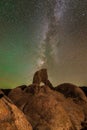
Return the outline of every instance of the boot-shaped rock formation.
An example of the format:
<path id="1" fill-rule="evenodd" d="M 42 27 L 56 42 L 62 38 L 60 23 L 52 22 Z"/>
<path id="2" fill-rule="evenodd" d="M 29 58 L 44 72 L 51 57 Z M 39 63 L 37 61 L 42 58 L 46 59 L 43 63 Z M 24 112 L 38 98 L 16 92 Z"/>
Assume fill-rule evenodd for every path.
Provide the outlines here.
<path id="1" fill-rule="evenodd" d="M 44 85 L 48 86 L 52 89 L 54 89 L 53 85 L 52 84 L 48 79 L 47 69 L 44 68 L 36 72 L 35 73 L 33 79 L 33 84 L 38 84 L 36 85 L 40 86 L 40 83 L 44 83 Z"/>
<path id="2" fill-rule="evenodd" d="M 46 84 L 47 80 L 48 80 L 47 69 L 42 69 L 36 72 L 35 73 L 33 79 L 33 84 L 41 85 L 40 84 L 41 82 L 45 84 Z"/>

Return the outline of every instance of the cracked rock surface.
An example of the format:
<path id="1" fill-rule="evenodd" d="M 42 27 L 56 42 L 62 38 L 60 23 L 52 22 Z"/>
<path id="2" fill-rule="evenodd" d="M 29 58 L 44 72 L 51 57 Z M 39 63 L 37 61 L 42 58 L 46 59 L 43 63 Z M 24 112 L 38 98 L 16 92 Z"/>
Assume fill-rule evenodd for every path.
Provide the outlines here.
<path id="1" fill-rule="evenodd" d="M 27 120 L 25 116 L 22 111 L 21 111 L 14 105 L 10 99 L 8 99 L 0 90 L 0 130 L 32 130 L 32 128 L 30 124 Z"/>

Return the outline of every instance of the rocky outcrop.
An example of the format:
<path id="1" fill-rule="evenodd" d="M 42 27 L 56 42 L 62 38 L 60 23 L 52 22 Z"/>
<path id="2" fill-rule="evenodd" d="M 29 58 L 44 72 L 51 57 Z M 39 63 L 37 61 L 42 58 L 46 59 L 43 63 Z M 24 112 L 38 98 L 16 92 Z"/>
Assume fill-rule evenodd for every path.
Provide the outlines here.
<path id="1" fill-rule="evenodd" d="M 87 128 L 87 98 L 82 90 L 76 86 L 72 84 L 67 83 L 63 84 L 60 85 L 55 88 L 53 88 L 53 86 L 49 80 L 48 78 L 47 71 L 46 69 L 41 69 L 41 70 L 36 72 L 33 79 L 33 84 L 29 85 L 30 86 L 23 85 L 13 89 L 8 93 L 8 96 L 17 107 L 24 113 L 28 121 L 29 121 L 33 128 L 33 130 L 86 130 Z M 3 94 L 2 92 L 0 97 L 3 98 Z M 43 81 L 44 85 L 39 84 Z M 13 119 L 13 113 L 12 115 L 12 121 Z"/>
<path id="2" fill-rule="evenodd" d="M 87 98 L 84 93 L 80 88 L 75 85 L 69 83 L 66 83 L 62 84 L 56 87 L 55 90 L 62 93 L 62 95 L 63 93 L 65 97 L 70 97 L 75 99 L 82 100 L 85 102 L 87 102 Z"/>
<path id="3" fill-rule="evenodd" d="M 48 79 L 47 69 L 43 68 L 45 69 L 38 70 L 40 71 L 35 72 L 33 79 L 33 84 L 38 84 L 36 85 L 40 86 L 40 83 L 44 83 L 44 85 L 48 86 L 52 89 L 54 89 L 53 85 L 52 84 Z"/>
<path id="4" fill-rule="evenodd" d="M 40 84 L 42 81 L 45 85 L 47 80 L 48 80 L 47 69 L 42 69 L 36 72 L 35 73 L 33 79 L 33 84 L 35 84 L 40 85 Z"/>
<path id="5" fill-rule="evenodd" d="M 84 127 L 82 127 L 82 121 L 83 123 L 86 117 L 86 114 L 84 114 L 85 112 L 83 108 L 83 105 L 81 106 L 82 102 L 84 105 L 84 103 L 82 100 L 80 105 L 80 103 L 78 103 L 74 102 L 72 97 L 67 98 L 61 93 L 57 91 L 55 91 L 51 89 L 47 86 L 46 85 L 42 86 L 37 86 L 39 85 L 32 84 L 23 90 L 17 95 L 16 93 L 18 92 L 18 88 L 13 89 L 9 94 L 9 98 L 23 111 L 26 116 L 28 120 L 31 124 L 34 130 L 54 130 L 79 130 Z M 85 104 L 87 107 L 86 103 Z M 15 97 L 16 95 L 16 99 Z M 19 96 L 20 95 L 22 96 Z"/>
<path id="6" fill-rule="evenodd" d="M 21 111 L 13 104 L 11 100 L 6 97 L 3 92 L 0 91 L 0 130 L 32 130 L 32 128 L 30 124 L 27 120 L 25 116 L 22 112 L 23 111 Z"/>
<path id="7" fill-rule="evenodd" d="M 15 92 L 14 94 L 13 90 L 11 94 L 10 92 L 10 96 L 9 96 L 24 113 L 27 117 L 27 118 L 32 125 L 34 130 L 64 130 L 62 129 L 66 130 L 66 129 L 68 130 L 72 128 L 72 130 L 74 130 L 73 127 L 73 126 L 66 111 L 65 111 L 60 102 L 61 101 L 63 101 L 65 99 L 63 95 L 59 93 L 58 95 L 57 92 L 53 92 L 51 89 L 46 86 L 41 86 L 39 90 L 38 91 L 36 90 L 37 86 L 36 87 L 32 85 L 31 86 L 32 87 L 29 87 L 28 92 L 26 89 L 25 93 L 23 90 L 24 94 L 24 95 L 15 99 L 15 98 L 13 100 L 13 96 L 11 98 L 11 95 L 17 96 Z M 19 103 L 17 101 L 21 102 L 19 106 Z M 29 89 L 32 88 L 32 91 Z M 58 101 L 59 99 L 59 103 Z M 16 89 L 15 90 L 16 92 Z"/>

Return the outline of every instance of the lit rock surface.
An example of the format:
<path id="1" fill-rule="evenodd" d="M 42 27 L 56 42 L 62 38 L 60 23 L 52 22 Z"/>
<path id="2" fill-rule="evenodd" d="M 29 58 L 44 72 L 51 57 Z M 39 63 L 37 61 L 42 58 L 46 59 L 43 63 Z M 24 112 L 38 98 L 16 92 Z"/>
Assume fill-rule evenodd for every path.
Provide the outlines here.
<path id="1" fill-rule="evenodd" d="M 32 130 L 32 128 L 30 124 L 27 120 L 24 114 L 10 101 L 7 97 L 3 95 L 1 91 L 0 92 L 0 130 Z"/>
<path id="2" fill-rule="evenodd" d="M 28 86 L 21 86 L 13 89 L 9 92 L 8 96 L 14 103 L 19 109 L 21 109 L 26 116 L 27 119 L 31 124 L 33 128 L 33 130 L 87 130 L 87 98 L 82 90 L 76 86 L 71 84 L 64 84 L 60 85 L 55 88 L 54 88 L 48 79 L 48 75 L 46 79 L 45 74 L 43 74 L 41 70 L 34 74 L 35 78 L 34 83 Z M 39 82 L 38 80 L 38 72 L 41 72 L 41 76 Z M 42 82 L 45 84 L 42 86 L 40 86 L 41 81 Z M 45 77 L 45 81 L 47 82 L 43 82 L 43 77 Z M 35 76 L 36 74 L 37 76 Z M 22 128 L 21 130 L 23 130 Z"/>
<path id="3" fill-rule="evenodd" d="M 87 116 L 86 112 L 87 110 L 87 104 L 82 101 L 75 100 L 74 102 L 73 98 L 69 97 L 70 98 L 65 98 L 64 95 L 59 92 L 52 90 L 47 86 L 36 86 L 32 84 L 33 85 L 28 86 L 26 89 L 22 90 L 21 94 L 16 95 L 16 91 L 18 92 L 18 88 L 13 89 L 12 92 L 9 93 L 9 98 L 14 101 L 15 104 L 23 111 L 26 116 L 28 120 L 31 124 L 34 130 L 78 130 L 82 129 L 82 122 L 84 122 Z M 16 99 L 15 97 L 16 96 Z"/>

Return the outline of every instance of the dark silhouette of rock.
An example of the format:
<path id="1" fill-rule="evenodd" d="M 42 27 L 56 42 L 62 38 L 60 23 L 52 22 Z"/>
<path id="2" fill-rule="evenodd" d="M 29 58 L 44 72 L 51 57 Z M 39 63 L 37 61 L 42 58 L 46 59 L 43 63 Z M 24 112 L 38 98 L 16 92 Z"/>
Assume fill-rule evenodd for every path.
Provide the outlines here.
<path id="1" fill-rule="evenodd" d="M 87 97 L 87 87 L 85 86 L 81 86 L 83 87 L 80 87 Z"/>
<path id="2" fill-rule="evenodd" d="M 0 100 L 4 95 L 5 94 L 0 94 Z"/>
<path id="3" fill-rule="evenodd" d="M 7 97 L 8 95 L 11 90 L 12 89 L 1 89 L 1 92 L 2 90 Z"/>
<path id="4" fill-rule="evenodd" d="M 20 90 L 25 90 L 23 89 L 27 88 L 27 85 L 22 85 L 17 87 L 22 89 Z"/>
<path id="5" fill-rule="evenodd" d="M 3 93 L 3 92 L 0 91 L 0 94 L 1 92 L 3 96 L 4 97 L 0 98 L 0 130 L 32 130 L 32 128 L 30 124 L 27 120 L 24 114 L 11 102 L 11 100 L 6 97 Z"/>
<path id="6" fill-rule="evenodd" d="M 48 79 L 46 82 L 46 86 L 50 87 L 52 90 L 56 90 L 55 89 L 52 84 Z"/>
<path id="7" fill-rule="evenodd" d="M 4 98 L 4 93 L 0 90 L 0 100 L 3 96 Z"/>
<path id="8" fill-rule="evenodd" d="M 79 100 L 83 100 L 83 101 L 87 102 L 87 98 L 84 93 L 80 88 L 75 85 L 68 83 L 63 83 L 65 84 L 61 84 L 56 87 L 55 90 L 60 92 L 64 94 L 65 97 L 71 97 L 75 99 L 75 98 Z"/>

